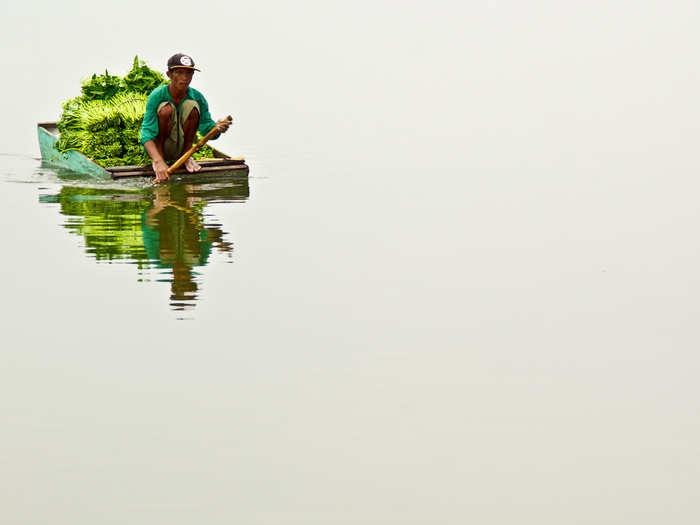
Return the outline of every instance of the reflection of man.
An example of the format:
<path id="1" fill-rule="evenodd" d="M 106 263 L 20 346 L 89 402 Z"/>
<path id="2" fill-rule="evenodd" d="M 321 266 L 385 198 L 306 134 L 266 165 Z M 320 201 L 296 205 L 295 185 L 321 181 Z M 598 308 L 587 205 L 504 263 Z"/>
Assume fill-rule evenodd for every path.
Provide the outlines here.
<path id="1" fill-rule="evenodd" d="M 161 268 L 172 267 L 171 300 L 173 306 L 184 307 L 179 301 L 194 300 L 198 288 L 193 270 L 194 266 L 202 266 L 207 263 L 213 243 L 216 243 L 220 251 L 232 252 L 232 245 L 222 240 L 223 233 L 218 227 L 208 228 L 203 225 L 202 210 L 206 203 L 193 195 L 191 185 L 179 189 L 157 186 L 154 188 L 154 200 L 152 206 L 144 212 L 142 219 L 142 228 L 144 245 L 149 258 Z"/>

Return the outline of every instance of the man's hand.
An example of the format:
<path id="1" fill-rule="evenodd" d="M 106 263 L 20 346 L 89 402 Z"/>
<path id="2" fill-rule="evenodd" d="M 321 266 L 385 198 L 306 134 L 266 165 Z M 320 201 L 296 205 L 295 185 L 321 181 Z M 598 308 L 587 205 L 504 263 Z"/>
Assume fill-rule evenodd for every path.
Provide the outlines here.
<path id="1" fill-rule="evenodd" d="M 157 161 L 153 161 L 152 165 L 156 177 L 154 182 L 162 182 L 169 179 L 169 175 L 167 171 L 168 169 L 167 163 L 163 160 L 159 160 Z"/>
<path id="2" fill-rule="evenodd" d="M 161 182 L 169 179 L 169 176 L 167 172 L 168 167 L 164 159 L 162 150 L 156 144 L 154 140 L 150 140 L 143 144 L 146 151 L 152 160 L 152 165 L 155 176 L 155 183 Z"/>
<path id="3" fill-rule="evenodd" d="M 219 134 L 224 133 L 228 130 L 229 126 L 232 124 L 232 120 L 230 116 L 228 117 L 217 121 L 215 126 Z"/>

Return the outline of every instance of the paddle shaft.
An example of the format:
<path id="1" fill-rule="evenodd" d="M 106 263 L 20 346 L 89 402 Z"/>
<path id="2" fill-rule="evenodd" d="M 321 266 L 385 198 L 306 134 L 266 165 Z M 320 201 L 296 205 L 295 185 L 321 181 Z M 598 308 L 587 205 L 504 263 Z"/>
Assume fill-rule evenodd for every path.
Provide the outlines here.
<path id="1" fill-rule="evenodd" d="M 180 167 L 196 152 L 203 146 L 207 143 L 206 142 L 219 133 L 216 126 L 201 139 L 186 152 L 174 163 L 169 167 L 167 171 L 170 176 L 174 171 Z M 232 118 L 230 115 L 225 118 L 230 122 L 232 122 Z"/>

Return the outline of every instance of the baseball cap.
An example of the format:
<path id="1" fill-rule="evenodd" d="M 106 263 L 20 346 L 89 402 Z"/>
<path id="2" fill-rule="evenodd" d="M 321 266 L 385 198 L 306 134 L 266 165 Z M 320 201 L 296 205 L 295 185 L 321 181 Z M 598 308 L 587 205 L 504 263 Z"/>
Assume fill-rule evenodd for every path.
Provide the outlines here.
<path id="1" fill-rule="evenodd" d="M 201 71 L 193 66 L 195 66 L 194 60 L 190 56 L 181 53 L 177 53 L 169 58 L 167 64 L 168 70 L 176 68 L 180 68 L 191 69 L 197 71 Z"/>

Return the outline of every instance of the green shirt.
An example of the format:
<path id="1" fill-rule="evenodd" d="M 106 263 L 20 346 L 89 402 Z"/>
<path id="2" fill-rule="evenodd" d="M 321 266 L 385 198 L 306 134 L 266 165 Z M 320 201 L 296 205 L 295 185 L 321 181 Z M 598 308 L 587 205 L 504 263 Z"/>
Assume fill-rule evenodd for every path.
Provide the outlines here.
<path id="1" fill-rule="evenodd" d="M 142 123 L 140 137 L 141 145 L 156 138 L 158 134 L 158 124 L 157 111 L 160 104 L 165 101 L 175 104 L 168 90 L 169 83 L 158 87 L 150 94 L 147 100 L 145 112 Z M 199 107 L 200 115 L 198 130 L 204 137 L 216 124 L 211 117 L 206 99 L 200 92 L 188 86 L 187 93 L 182 100 L 191 99 L 198 103 Z M 179 109 L 178 105 L 175 109 Z"/>

